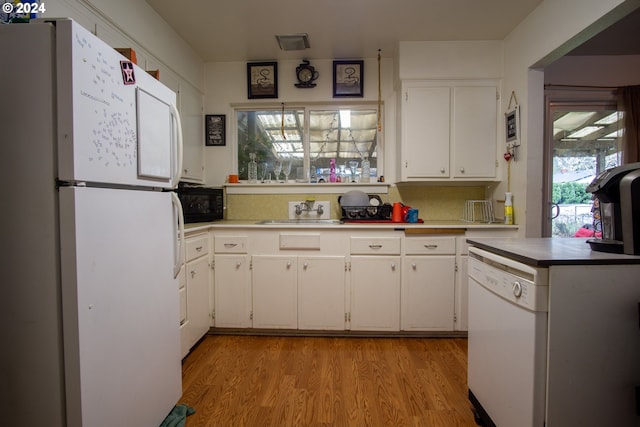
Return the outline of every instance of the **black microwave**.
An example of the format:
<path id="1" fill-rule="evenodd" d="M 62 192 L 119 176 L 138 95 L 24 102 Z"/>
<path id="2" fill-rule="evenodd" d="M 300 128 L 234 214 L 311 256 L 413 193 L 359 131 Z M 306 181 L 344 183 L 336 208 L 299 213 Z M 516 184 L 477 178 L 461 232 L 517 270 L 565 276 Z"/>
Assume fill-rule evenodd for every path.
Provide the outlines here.
<path id="1" fill-rule="evenodd" d="M 223 192 L 222 188 L 199 187 L 191 186 L 179 186 L 176 190 L 183 208 L 184 218 L 184 223 L 208 222 L 223 219 L 224 211 Z"/>

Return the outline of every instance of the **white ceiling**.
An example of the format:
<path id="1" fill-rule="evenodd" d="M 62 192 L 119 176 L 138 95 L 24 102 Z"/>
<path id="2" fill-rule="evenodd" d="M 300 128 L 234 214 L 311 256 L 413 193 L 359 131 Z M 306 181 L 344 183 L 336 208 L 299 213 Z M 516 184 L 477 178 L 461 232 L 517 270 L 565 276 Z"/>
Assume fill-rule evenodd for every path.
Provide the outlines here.
<path id="1" fill-rule="evenodd" d="M 393 57 L 399 41 L 503 40 L 542 0 L 320 0 L 316 2 L 305 0 L 272 0 L 263 2 L 254 0 L 184 0 L 146 0 L 195 50 L 206 61 L 236 61 L 343 58 L 348 59 L 375 57 L 379 48 L 383 57 Z M 280 51 L 275 34 L 308 33 L 311 47 L 304 51 Z"/>

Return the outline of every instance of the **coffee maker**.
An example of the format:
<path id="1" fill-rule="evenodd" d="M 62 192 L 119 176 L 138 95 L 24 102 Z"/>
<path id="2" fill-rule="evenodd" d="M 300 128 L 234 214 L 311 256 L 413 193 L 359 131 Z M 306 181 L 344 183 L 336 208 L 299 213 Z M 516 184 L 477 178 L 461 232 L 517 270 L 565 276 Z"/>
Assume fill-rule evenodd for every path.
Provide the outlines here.
<path id="1" fill-rule="evenodd" d="M 608 169 L 599 175 L 587 186 L 586 191 L 594 194 L 599 199 L 602 228 L 602 238 L 591 239 L 587 241 L 593 250 L 597 251 L 628 254 L 633 255 L 640 255 L 640 162 Z"/>

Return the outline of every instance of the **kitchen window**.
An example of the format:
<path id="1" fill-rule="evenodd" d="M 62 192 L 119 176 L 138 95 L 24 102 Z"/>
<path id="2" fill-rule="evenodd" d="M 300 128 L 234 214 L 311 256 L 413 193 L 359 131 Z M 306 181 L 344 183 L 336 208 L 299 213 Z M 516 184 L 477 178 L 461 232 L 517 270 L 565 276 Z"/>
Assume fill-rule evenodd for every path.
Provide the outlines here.
<path id="1" fill-rule="evenodd" d="M 254 153 L 258 166 L 258 183 L 298 183 L 331 182 L 331 165 L 335 160 L 336 180 L 351 182 L 367 182 L 362 177 L 363 169 L 362 164 L 365 159 L 370 163 L 369 182 L 375 183 L 380 175 L 382 162 L 378 150 L 381 134 L 378 130 L 378 114 L 377 103 L 360 103 L 355 105 L 342 104 L 338 107 L 334 106 L 305 106 L 262 108 L 258 109 L 236 108 L 235 113 L 236 125 L 238 173 L 240 180 L 248 180 L 248 165 Z M 287 181 L 285 172 L 289 172 Z"/>

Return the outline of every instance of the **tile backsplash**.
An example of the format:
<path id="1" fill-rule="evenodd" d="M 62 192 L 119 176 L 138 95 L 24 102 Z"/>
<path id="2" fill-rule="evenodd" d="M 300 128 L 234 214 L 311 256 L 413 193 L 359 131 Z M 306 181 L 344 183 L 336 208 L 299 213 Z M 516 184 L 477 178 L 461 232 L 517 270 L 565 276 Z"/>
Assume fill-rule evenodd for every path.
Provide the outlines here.
<path id="1" fill-rule="evenodd" d="M 393 203 L 400 202 L 418 209 L 420 218 L 427 220 L 460 220 L 463 216 L 464 205 L 466 200 L 476 200 L 485 198 L 485 191 L 483 186 L 418 186 L 408 185 L 406 186 L 390 186 L 388 194 L 379 194 L 383 202 Z M 233 220 L 250 220 L 283 219 L 289 218 L 288 207 L 290 201 L 304 200 L 309 194 L 235 194 L 226 196 L 226 219 Z M 320 194 L 312 194 L 316 200 L 329 200 L 331 206 L 330 215 L 331 219 L 339 219 L 341 215 L 337 194 Z"/>

